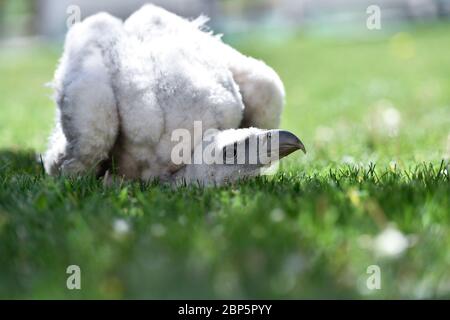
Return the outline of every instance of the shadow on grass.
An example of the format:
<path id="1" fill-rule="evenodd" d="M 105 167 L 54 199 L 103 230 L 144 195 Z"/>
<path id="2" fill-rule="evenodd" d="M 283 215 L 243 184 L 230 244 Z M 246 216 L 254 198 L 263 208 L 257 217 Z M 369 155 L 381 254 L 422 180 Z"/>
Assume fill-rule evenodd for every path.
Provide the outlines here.
<path id="1" fill-rule="evenodd" d="M 44 171 L 42 163 L 40 159 L 40 154 L 32 150 L 0 149 L 0 175 L 5 175 L 5 174 L 14 172 L 15 174 L 20 173 L 25 173 L 37 175 L 43 173 Z"/>

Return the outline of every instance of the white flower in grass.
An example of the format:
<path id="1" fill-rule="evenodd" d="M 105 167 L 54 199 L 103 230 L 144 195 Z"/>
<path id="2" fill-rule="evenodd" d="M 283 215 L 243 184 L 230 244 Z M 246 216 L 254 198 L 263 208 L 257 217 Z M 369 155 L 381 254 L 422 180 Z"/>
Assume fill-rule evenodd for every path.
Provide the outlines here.
<path id="1" fill-rule="evenodd" d="M 369 125 L 371 130 L 378 135 L 383 136 L 391 137 L 392 138 L 398 136 L 400 130 L 401 120 L 401 116 L 400 112 L 396 109 L 391 101 L 383 99 L 376 102 L 375 105 L 375 110 L 370 114 Z"/>
<path id="2" fill-rule="evenodd" d="M 350 165 L 351 166 L 355 165 L 356 162 L 354 157 L 353 157 L 349 155 L 344 155 L 342 158 L 341 162 L 344 164 Z"/>
<path id="3" fill-rule="evenodd" d="M 153 224 L 151 227 L 151 233 L 153 236 L 158 238 L 164 236 L 166 233 L 166 227 L 164 225 L 160 224 Z"/>
<path id="4" fill-rule="evenodd" d="M 283 221 L 285 217 L 285 214 L 283 210 L 279 208 L 277 208 L 273 210 L 270 215 L 271 220 L 276 223 Z"/>
<path id="5" fill-rule="evenodd" d="M 130 229 L 128 222 L 123 219 L 116 219 L 113 224 L 113 229 L 115 234 L 120 235 L 125 235 L 129 233 Z"/>
<path id="6" fill-rule="evenodd" d="M 406 236 L 400 231 L 393 226 L 389 226 L 383 230 L 380 234 L 376 236 L 373 242 L 373 247 L 375 251 L 379 256 L 388 257 L 396 257 L 400 255 L 410 246 L 410 242 Z"/>
<path id="7" fill-rule="evenodd" d="M 393 172 L 395 172 L 397 170 L 398 166 L 397 162 L 395 160 L 391 160 L 393 161 L 390 161 L 389 165 L 389 169 Z"/>
<path id="8" fill-rule="evenodd" d="M 390 137 L 394 137 L 398 135 L 401 120 L 401 116 L 399 111 L 395 108 L 394 107 L 390 107 L 383 111 L 382 114 L 383 124 L 387 132 Z"/>

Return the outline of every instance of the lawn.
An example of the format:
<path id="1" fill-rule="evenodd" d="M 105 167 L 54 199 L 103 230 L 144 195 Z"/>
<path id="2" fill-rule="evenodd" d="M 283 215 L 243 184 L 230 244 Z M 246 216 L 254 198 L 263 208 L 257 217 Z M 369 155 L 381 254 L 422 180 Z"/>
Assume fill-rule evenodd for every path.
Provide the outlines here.
<path id="1" fill-rule="evenodd" d="M 287 41 L 270 42 L 256 37 L 234 42 L 244 52 L 265 60 L 278 71 L 286 86 L 288 100 L 281 125 L 300 136 L 308 149 L 307 156 L 297 153 L 282 161 L 280 171 L 274 176 L 260 178 L 231 187 L 201 189 L 193 187 L 174 190 L 154 183 L 121 183 L 107 187 L 93 177 L 67 179 L 46 177 L 35 155 L 43 151 L 53 123 L 54 107 L 49 97 L 52 92 L 43 85 L 50 80 L 61 50 L 59 45 L 14 49 L 2 48 L 0 52 L 0 298 L 450 298 L 450 180 L 449 176 L 450 136 L 450 25 L 431 25 L 412 28 L 404 32 L 363 39 L 345 38 L 336 39 L 312 37 L 300 33 Z M 68 290 L 66 269 L 70 264 L 81 267 L 81 290 Z M 381 273 L 381 289 L 372 291 L 366 286 L 368 266 L 377 265 Z"/>

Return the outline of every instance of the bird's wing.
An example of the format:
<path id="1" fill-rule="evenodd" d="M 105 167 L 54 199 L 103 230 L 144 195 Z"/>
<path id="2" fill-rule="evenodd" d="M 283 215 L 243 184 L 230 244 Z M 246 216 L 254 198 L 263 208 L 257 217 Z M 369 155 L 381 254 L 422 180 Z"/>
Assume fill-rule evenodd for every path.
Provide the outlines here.
<path id="1" fill-rule="evenodd" d="M 215 44 L 226 61 L 229 69 L 232 73 L 235 81 L 238 84 L 245 108 L 243 121 L 240 127 L 255 127 L 265 129 L 279 128 L 281 115 L 284 106 L 285 98 L 285 92 L 283 84 L 277 73 L 270 67 L 262 61 L 244 55 L 228 45 L 219 40 L 215 40 Z"/>
<path id="2" fill-rule="evenodd" d="M 60 171 L 64 174 L 71 174 L 85 172 L 92 169 L 98 169 L 99 163 L 106 159 L 115 142 L 118 132 L 118 119 L 116 101 L 113 88 L 111 84 L 111 75 L 113 67 L 104 52 L 113 52 L 113 48 L 119 40 L 122 25 L 121 21 L 106 14 L 97 14 L 71 27 L 66 39 L 64 52 L 52 83 L 55 93 L 55 100 L 58 107 L 58 114 L 56 127 L 44 160 L 46 169 L 51 174 L 55 174 Z"/>

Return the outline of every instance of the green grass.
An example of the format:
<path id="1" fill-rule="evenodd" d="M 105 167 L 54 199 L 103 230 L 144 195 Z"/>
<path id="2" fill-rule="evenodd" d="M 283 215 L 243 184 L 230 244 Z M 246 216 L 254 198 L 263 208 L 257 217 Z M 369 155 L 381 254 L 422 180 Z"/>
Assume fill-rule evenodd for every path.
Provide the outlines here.
<path id="1" fill-rule="evenodd" d="M 53 121 L 54 108 L 43 85 L 50 80 L 59 54 L 59 48 L 36 48 L 19 51 L 5 50 L 0 55 L 0 298 L 450 298 L 450 184 L 448 159 L 450 155 L 450 56 L 449 26 L 438 25 L 412 29 L 407 33 L 379 39 L 353 40 L 318 39 L 299 35 L 287 43 L 267 43 L 262 39 L 238 44 L 242 51 L 265 60 L 279 72 L 286 86 L 288 99 L 282 126 L 295 132 L 305 143 L 309 152 L 306 157 L 296 153 L 284 161 L 277 175 L 244 182 L 236 186 L 210 189 L 184 188 L 174 191 L 158 184 L 122 183 L 107 187 L 93 178 L 55 179 L 45 176 L 34 154 L 43 150 Z M 397 256 L 387 256 L 374 249 L 373 240 L 388 226 L 393 226 L 410 239 L 410 246 Z M 82 291 L 66 290 L 66 267 L 72 264 L 80 265 L 82 272 Z M 382 290 L 368 291 L 365 285 L 369 265 L 381 266 Z M 122 234 L 113 226 L 125 220 L 130 229 Z M 392 121 L 394 112 L 401 121 Z"/>

